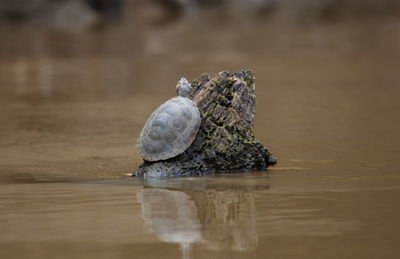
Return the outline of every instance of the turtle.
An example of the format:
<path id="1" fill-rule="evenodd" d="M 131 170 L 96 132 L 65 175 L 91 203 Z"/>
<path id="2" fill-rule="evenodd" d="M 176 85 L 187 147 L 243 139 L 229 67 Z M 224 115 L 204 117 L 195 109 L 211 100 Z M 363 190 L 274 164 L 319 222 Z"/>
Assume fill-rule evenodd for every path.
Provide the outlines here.
<path id="1" fill-rule="evenodd" d="M 200 127 L 201 121 L 201 117 L 200 112 L 195 102 L 190 99 L 190 94 L 191 86 L 186 78 L 181 78 L 178 82 L 176 88 L 178 96 L 170 99 L 158 107 L 150 116 L 147 120 L 139 136 L 137 143 L 137 148 L 142 157 L 146 161 L 156 161 L 165 160 L 177 156 L 185 151 L 193 142 Z"/>

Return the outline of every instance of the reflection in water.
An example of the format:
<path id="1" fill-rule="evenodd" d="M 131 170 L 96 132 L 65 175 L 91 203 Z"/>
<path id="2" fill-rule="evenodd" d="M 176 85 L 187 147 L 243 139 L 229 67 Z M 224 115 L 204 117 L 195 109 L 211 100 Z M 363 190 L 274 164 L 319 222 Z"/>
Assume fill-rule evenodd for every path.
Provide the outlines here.
<path id="1" fill-rule="evenodd" d="M 223 188 L 216 188 L 203 182 L 195 181 L 191 186 L 191 181 L 186 179 L 174 181 L 152 182 L 150 185 L 170 188 L 172 183 L 174 190 L 158 188 L 144 188 L 140 193 L 138 198 L 142 205 L 142 212 L 146 225 L 163 241 L 169 243 L 179 243 L 181 247 L 184 258 L 189 258 L 189 250 L 192 245 L 198 246 L 200 250 L 244 252 L 254 250 L 258 241 L 255 225 L 255 194 L 247 184 L 231 186 L 223 186 Z M 249 186 L 260 190 L 259 185 Z M 175 189 L 178 185 L 181 189 Z"/>
<path id="2" fill-rule="evenodd" d="M 203 236 L 209 249 L 216 251 L 237 251 L 243 252 L 253 250 L 257 244 L 257 233 L 255 227 L 255 211 L 254 202 L 255 198 L 254 193 L 241 191 L 227 190 L 222 191 L 212 190 L 204 192 L 192 192 L 192 196 L 199 208 L 199 217 L 203 225 Z"/>
<path id="3" fill-rule="evenodd" d="M 190 196 L 182 192 L 159 189 L 143 189 L 138 199 L 142 204 L 142 214 L 146 223 L 150 228 L 152 232 L 156 233 L 161 240 L 168 243 L 178 243 L 180 245 L 184 259 L 190 258 L 190 248 L 192 243 L 197 242 L 201 240 L 200 226 L 201 226 L 197 218 L 197 209 L 190 197 Z"/>

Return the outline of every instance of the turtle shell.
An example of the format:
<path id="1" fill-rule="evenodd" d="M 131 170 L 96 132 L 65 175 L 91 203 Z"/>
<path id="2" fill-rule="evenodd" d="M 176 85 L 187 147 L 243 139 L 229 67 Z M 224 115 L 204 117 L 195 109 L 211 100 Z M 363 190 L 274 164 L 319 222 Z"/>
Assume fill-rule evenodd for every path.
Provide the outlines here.
<path id="1" fill-rule="evenodd" d="M 175 97 L 164 103 L 153 112 L 145 124 L 138 139 L 137 147 L 144 160 L 153 161 L 164 160 L 178 155 L 184 152 L 191 144 L 193 142 L 201 124 L 201 119 L 199 110 L 196 104 L 190 99 L 182 97 Z"/>

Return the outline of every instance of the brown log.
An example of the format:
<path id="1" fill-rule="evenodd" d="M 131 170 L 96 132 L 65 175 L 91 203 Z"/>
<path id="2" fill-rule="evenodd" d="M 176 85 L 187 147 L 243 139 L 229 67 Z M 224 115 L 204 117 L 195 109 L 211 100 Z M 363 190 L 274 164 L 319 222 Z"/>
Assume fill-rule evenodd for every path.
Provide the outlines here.
<path id="1" fill-rule="evenodd" d="M 185 152 L 171 159 L 153 162 L 145 161 L 134 174 L 152 177 L 201 175 L 213 173 L 228 172 L 259 171 L 265 171 L 267 167 L 276 163 L 276 159 L 272 157 L 270 152 L 256 139 L 253 133 L 253 124 L 255 113 L 256 103 L 255 80 L 252 71 L 242 71 L 235 73 L 223 72 L 217 73 L 205 73 L 192 82 L 191 98 L 197 105 L 200 111 L 202 119 L 200 128 L 193 143 Z"/>

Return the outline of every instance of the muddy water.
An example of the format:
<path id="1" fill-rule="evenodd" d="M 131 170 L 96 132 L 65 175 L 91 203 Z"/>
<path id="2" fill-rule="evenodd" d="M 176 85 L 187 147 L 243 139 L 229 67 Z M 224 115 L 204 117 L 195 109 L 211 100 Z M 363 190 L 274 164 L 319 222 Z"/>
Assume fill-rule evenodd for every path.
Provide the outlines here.
<path id="1" fill-rule="evenodd" d="M 17 26 L 0 28 L 0 212 L 0 258 L 325 258 L 398 258 L 400 203 L 400 122 L 399 118 L 400 102 L 400 20 L 365 18 L 361 20 L 315 24 L 275 21 L 210 21 L 200 24 L 195 21 L 177 22 L 168 26 L 154 27 L 144 24 L 123 25 L 90 31 L 59 31 Z M 194 78 L 204 71 L 236 70 L 251 67 L 256 74 L 257 99 L 258 103 L 255 126 L 256 135 L 280 160 L 269 172 L 149 181 L 127 177 L 141 162 L 133 144 L 148 114 L 162 102 L 175 95 L 174 86 L 179 76 Z"/>

